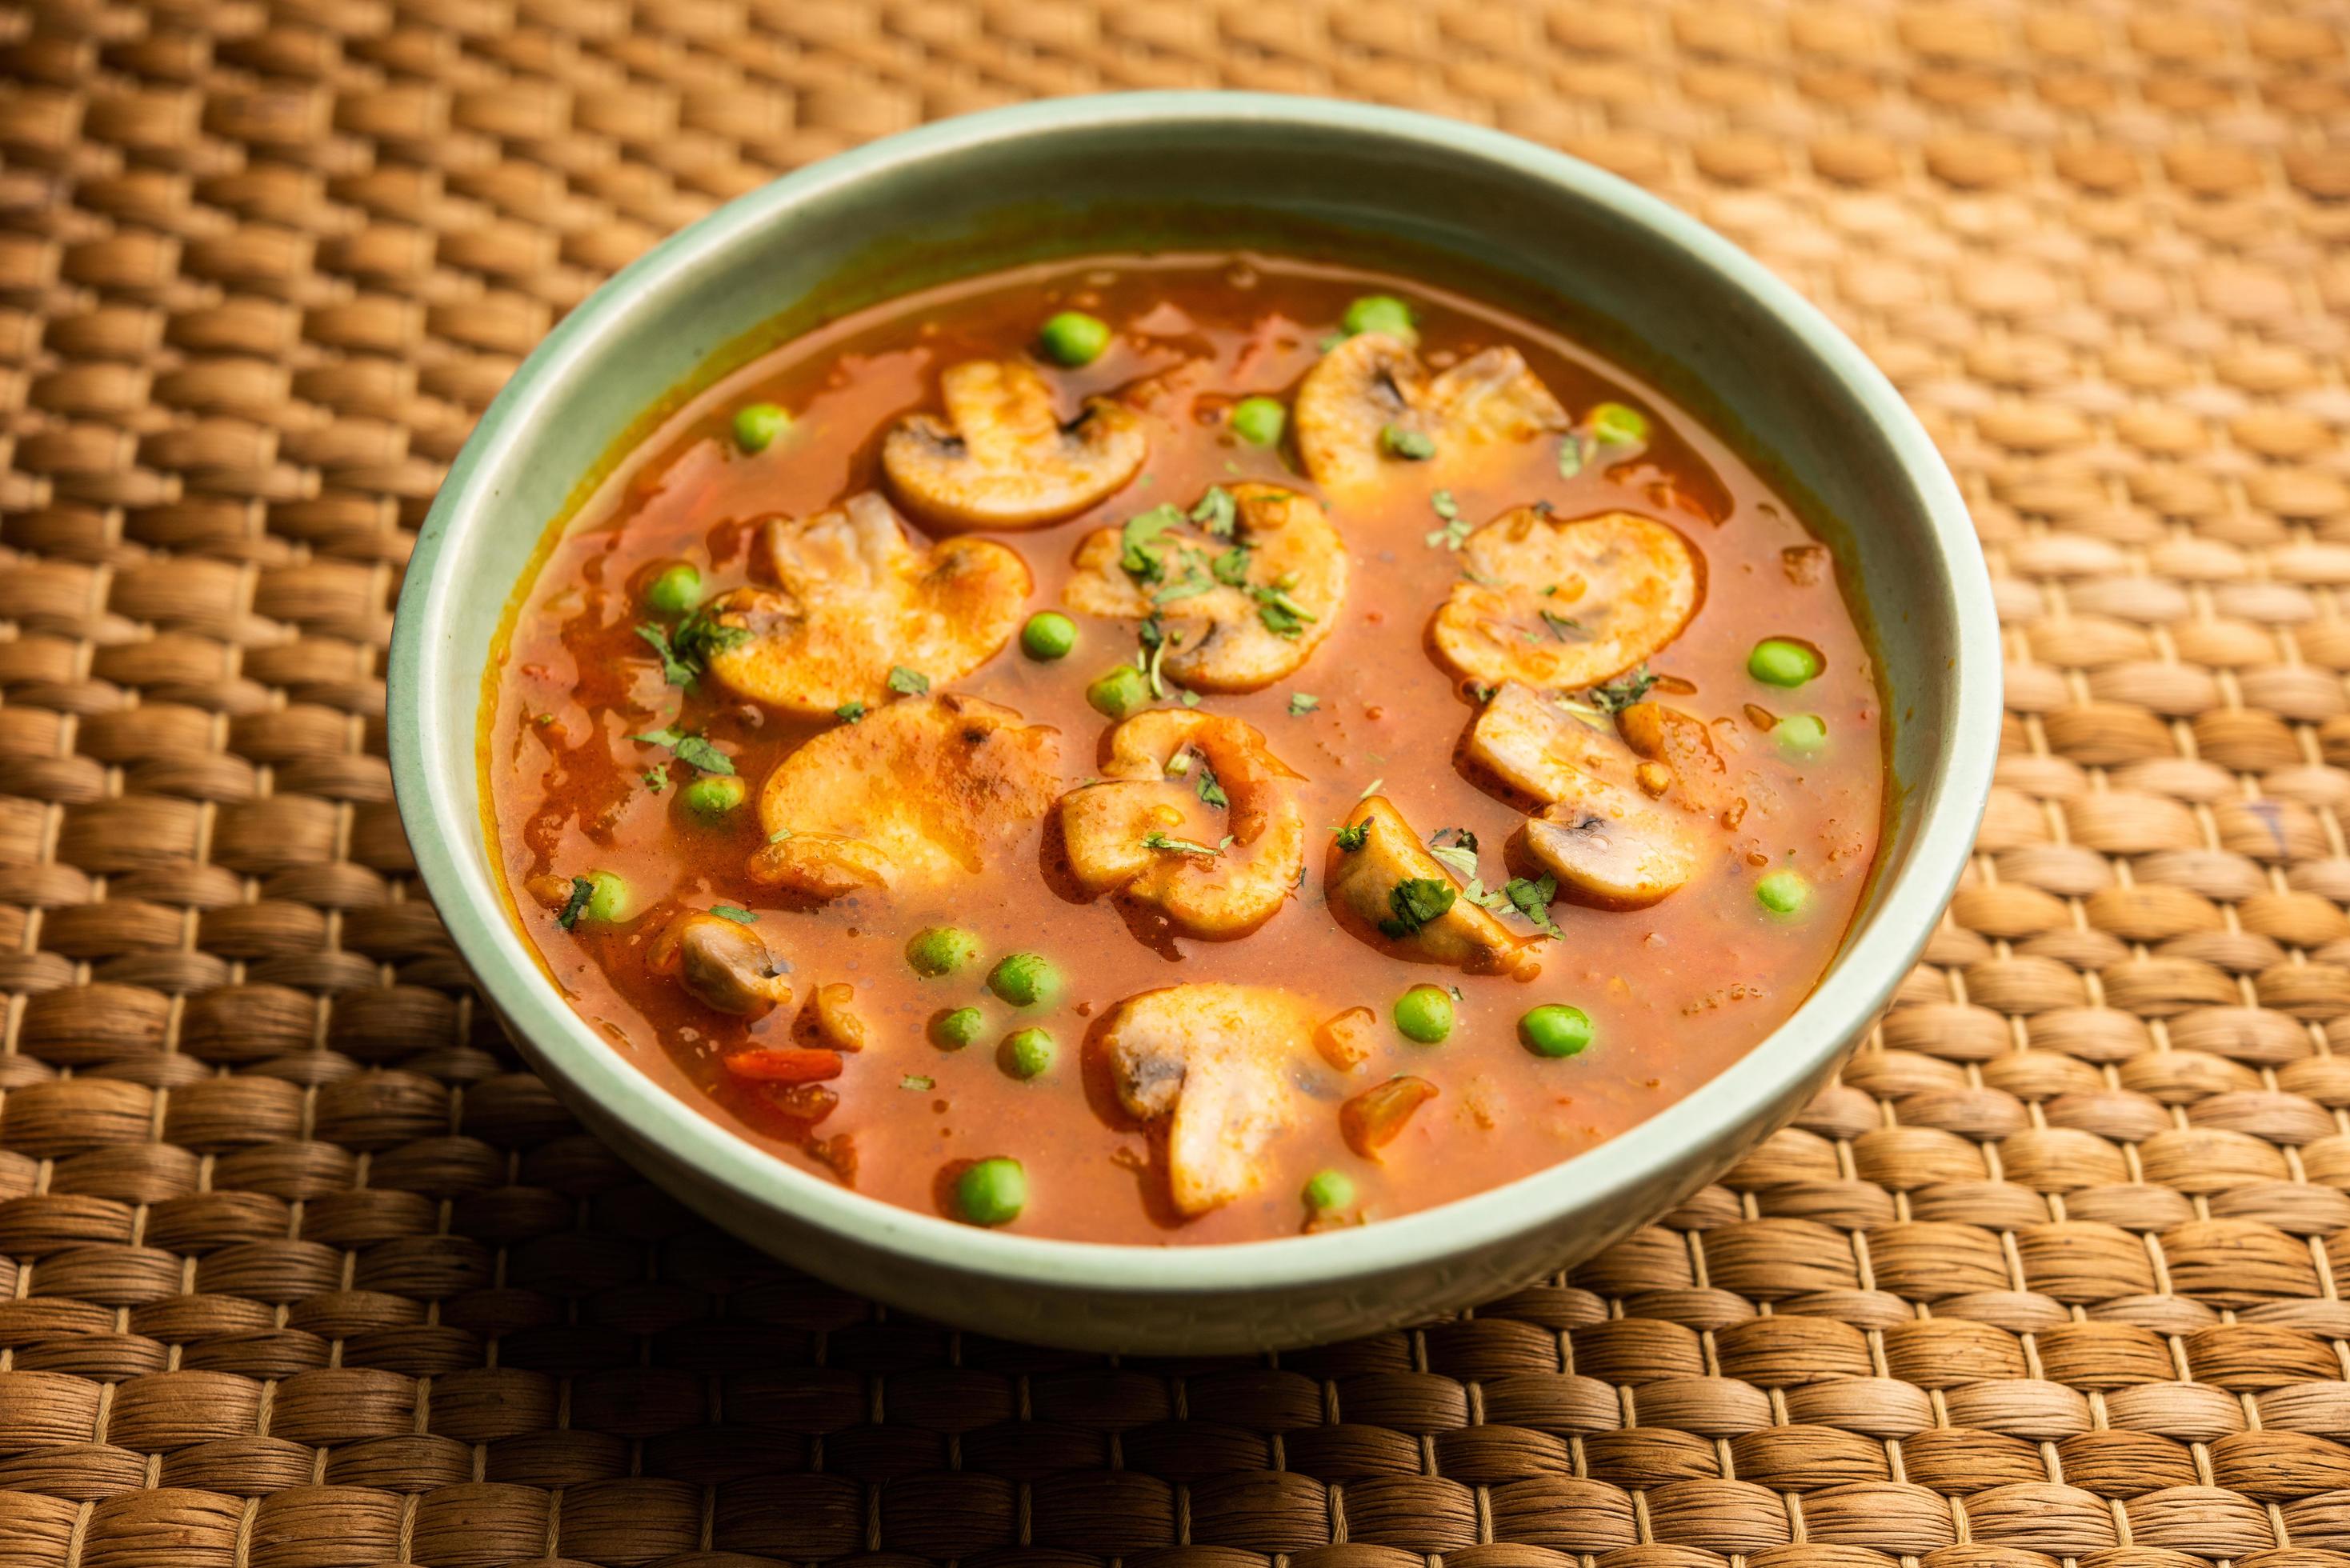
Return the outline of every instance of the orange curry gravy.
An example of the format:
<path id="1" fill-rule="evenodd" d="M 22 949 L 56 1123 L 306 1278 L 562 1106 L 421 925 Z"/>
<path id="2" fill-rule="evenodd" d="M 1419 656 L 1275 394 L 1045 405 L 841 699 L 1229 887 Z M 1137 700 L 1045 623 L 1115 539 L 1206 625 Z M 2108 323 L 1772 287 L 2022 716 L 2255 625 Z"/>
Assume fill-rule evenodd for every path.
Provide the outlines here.
<path id="1" fill-rule="evenodd" d="M 561 538 L 519 602 L 484 737 L 484 770 L 499 849 L 522 924 L 580 1013 L 656 1078 L 779 1156 L 889 1202 L 952 1215 L 952 1174 L 974 1158 L 1011 1155 L 1025 1167 L 1024 1232 L 1121 1242 L 1227 1242 L 1296 1233 L 1308 1220 L 1300 1184 L 1325 1167 L 1350 1175 L 1357 1196 L 1340 1219 L 1378 1220 L 1507 1182 L 1624 1132 L 1712 1076 L 1790 1014 L 1822 976 L 1859 900 L 1879 836 L 1884 775 L 1881 701 L 1872 659 L 1824 550 L 1734 452 L 1633 378 L 1539 326 L 1408 280 L 1261 255 L 1118 256 L 994 275 L 858 313 L 776 350 L 699 399 L 627 462 Z M 1683 634 L 1651 659 L 1659 700 L 1708 721 L 1747 805 L 1735 829 L 1713 828 L 1696 879 L 1652 907 L 1618 913 L 1556 902 L 1537 978 L 1473 975 L 1384 954 L 1333 920 L 1322 889 L 1330 834 L 1375 783 L 1423 839 L 1445 827 L 1473 830 L 1487 888 L 1507 880 L 1502 849 L 1523 816 L 1456 755 L 1475 703 L 1430 652 L 1429 621 L 1461 575 L 1429 484 L 1408 473 L 1372 508 L 1330 510 L 1352 556 L 1352 580 L 1334 631 L 1295 674 L 1249 695 L 1203 697 L 1202 708 L 1250 722 L 1305 783 L 1305 882 L 1253 934 L 1226 941 L 1139 938 L 1114 896 L 1077 902 L 1042 821 L 981 875 L 947 888 L 790 908 L 743 869 L 762 843 L 756 790 L 777 762 L 824 728 L 748 705 L 709 675 L 681 691 L 638 633 L 648 578 L 678 560 L 699 566 L 706 596 L 763 577 L 764 519 L 809 514 L 881 484 L 881 436 L 903 414 L 937 408 L 939 372 L 962 359 L 1035 357 L 1039 323 L 1063 309 L 1089 311 L 1116 330 L 1108 350 L 1083 369 L 1040 364 L 1070 417 L 1083 396 L 1126 393 L 1144 412 L 1151 452 L 1139 478 L 1094 509 L 1048 527 L 992 535 L 1024 556 L 1035 586 L 1021 615 L 1059 607 L 1079 539 L 1166 501 L 1190 508 L 1209 486 L 1261 479 L 1315 494 L 1288 437 L 1270 451 L 1236 439 L 1228 414 L 1243 395 L 1291 396 L 1358 296 L 1409 299 L 1430 366 L 1512 344 L 1578 421 L 1603 399 L 1642 410 L 1648 439 L 1562 474 L 1558 437 L 1526 441 L 1449 492 L 1467 526 L 1539 502 L 1565 519 L 1621 509 L 1672 525 L 1703 555 L 1705 597 Z M 1259 1190 L 1188 1221 L 1173 1212 L 1151 1134 L 1118 1112 L 1087 1047 L 1119 1001 L 1154 988 L 1205 979 L 1292 989 L 1325 1017 L 1360 1005 L 1378 1015 L 1369 1058 L 1342 1075 L 1308 1053 L 1299 1065 L 1301 1122 L 1274 1145 Z M 1018 638 L 954 687 L 1057 729 L 1066 785 L 1098 774 L 1110 722 L 1087 706 L 1087 684 L 1137 651 L 1135 622 L 1079 616 L 1076 651 L 1054 663 L 1025 658 Z M 649 949 L 681 909 L 749 910 L 796 988 L 792 1004 L 751 1022 L 713 1012 L 647 967 Z M 745 1046 L 803 1044 L 802 1003 L 827 982 L 850 983 L 868 1041 L 825 1086 L 820 1121 L 789 1114 L 774 1087 L 735 1081 L 722 1061 Z M 694 768 L 630 737 L 667 726 L 706 736 L 751 785 L 751 801 L 713 829 L 681 804 Z M 1341 1141 L 1338 1102 L 1398 1073 L 1427 1078 L 1440 1091 L 1373 1159 Z M 532 893 L 593 869 L 618 873 L 636 892 L 632 919 L 566 927 Z M 1050 957 L 1068 982 L 1055 1005 L 1015 1012 L 986 992 L 988 964 L 1014 950 Z M 1546 1060 L 1521 1045 L 1516 1021 L 1545 1002 L 1585 1009 L 1596 1033 L 1579 1056 Z M 1422 981 L 1457 989 L 1457 1023 L 1442 1044 L 1412 1044 L 1389 1021 L 1397 998 Z M 918 978 L 904 955 L 911 933 L 943 923 L 977 933 L 983 959 L 948 978 Z M 1794 691 L 1749 675 L 1750 649 L 1776 636 L 1816 648 L 1825 671 Z M 1060 1049 L 1052 1069 L 1022 1082 L 999 1067 L 996 1041 L 1026 1023 L 1050 1029 Z M 780 403 L 795 422 L 763 452 L 737 447 L 730 415 L 754 399 Z M 986 1011 L 988 1033 L 959 1053 L 931 1044 L 925 1021 L 966 1004 Z M 1825 752 L 1794 762 L 1762 726 L 1792 712 L 1825 722 Z M 1813 898 L 1794 919 L 1764 910 L 1755 883 L 1774 869 L 1800 872 Z M 934 536 L 901 505 L 916 549 Z"/>

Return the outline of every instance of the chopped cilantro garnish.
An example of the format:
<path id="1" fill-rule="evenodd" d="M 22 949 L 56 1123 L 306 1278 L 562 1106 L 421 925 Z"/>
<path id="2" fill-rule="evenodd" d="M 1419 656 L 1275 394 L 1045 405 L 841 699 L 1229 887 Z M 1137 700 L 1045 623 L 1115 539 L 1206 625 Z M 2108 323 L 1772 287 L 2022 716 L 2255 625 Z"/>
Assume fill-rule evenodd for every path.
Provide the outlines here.
<path id="1" fill-rule="evenodd" d="M 1537 880 L 1516 878 L 1511 880 L 1503 890 L 1510 904 L 1547 936 L 1559 939 L 1563 934 L 1550 915 L 1549 906 L 1556 891 L 1556 878 L 1546 875 Z"/>
<path id="2" fill-rule="evenodd" d="M 1341 851 L 1350 852 L 1360 849 L 1367 841 L 1369 829 L 1368 821 L 1350 825 L 1335 829 L 1336 846 Z"/>
<path id="3" fill-rule="evenodd" d="M 713 655 L 734 648 L 753 636 L 749 628 L 718 623 L 704 607 L 684 618 L 671 633 L 653 622 L 637 625 L 636 634 L 652 647 L 662 663 L 664 679 L 669 684 L 690 689 Z"/>
<path id="4" fill-rule="evenodd" d="M 1258 603 L 1260 618 L 1268 630 L 1284 639 L 1294 639 L 1301 636 L 1306 625 L 1317 618 L 1296 604 L 1283 586 L 1277 585 L 1251 587 L 1247 591 Z"/>
<path id="5" fill-rule="evenodd" d="M 1473 832 L 1464 828 L 1450 827 L 1437 830 L 1430 839 L 1430 853 L 1465 879 L 1474 879 L 1478 871 L 1478 840 Z"/>
<path id="6" fill-rule="evenodd" d="M 1201 525 L 1211 535 L 1220 538 L 1230 538 L 1234 533 L 1237 512 L 1236 502 L 1230 493 L 1221 486 L 1211 486 L 1189 514 L 1191 521 Z"/>
<path id="7" fill-rule="evenodd" d="M 1373 794 L 1378 792 L 1384 783 L 1383 778 L 1377 778 L 1358 794 L 1358 800 L 1367 799 Z M 1379 759 L 1374 758 L 1375 762 Z"/>
<path id="8" fill-rule="evenodd" d="M 1147 580 L 1158 580 L 1164 569 L 1162 548 L 1157 543 L 1162 534 L 1183 524 L 1185 514 L 1173 504 L 1163 504 L 1128 519 L 1121 528 L 1121 566 L 1129 575 Z"/>
<path id="9" fill-rule="evenodd" d="M 861 701 L 850 701 L 838 705 L 835 710 L 835 716 L 844 722 L 853 723 L 864 717 L 868 710 Z"/>
<path id="10" fill-rule="evenodd" d="M 1432 493 L 1430 503 L 1443 525 L 1427 534 L 1424 543 L 1430 547 L 1440 545 L 1456 552 L 1461 549 L 1471 531 L 1471 526 L 1461 515 L 1450 490 L 1439 489 Z"/>
<path id="11" fill-rule="evenodd" d="M 1563 441 L 1558 452 L 1557 462 L 1558 472 L 1562 478 L 1571 479 L 1578 476 L 1583 471 L 1588 456 L 1584 444 L 1587 438 L 1571 431 Z"/>
<path id="12" fill-rule="evenodd" d="M 704 737 L 683 732 L 671 726 L 629 737 L 640 742 L 667 748 L 680 760 L 705 774 L 732 775 L 736 771 L 731 760 Z"/>
<path id="13" fill-rule="evenodd" d="M 1201 759 L 1195 791 L 1201 801 L 1211 807 L 1222 808 L 1230 805 L 1229 797 L 1222 787 L 1212 769 L 1204 757 Z"/>
<path id="14" fill-rule="evenodd" d="M 722 904 L 713 906 L 709 912 L 714 915 L 739 924 L 750 924 L 756 921 L 757 916 L 753 912 L 740 907 Z"/>
<path id="15" fill-rule="evenodd" d="M 1381 933 L 1394 940 L 1414 935 L 1430 923 L 1442 917 L 1452 906 L 1458 897 L 1457 890 L 1448 883 L 1433 878 L 1408 878 L 1390 888 L 1389 902 L 1394 917 L 1378 922 Z"/>
<path id="16" fill-rule="evenodd" d="M 1643 664 L 1626 675 L 1590 689 L 1589 695 L 1594 705 L 1606 713 L 1615 713 L 1643 700 L 1659 679 Z"/>
<path id="17" fill-rule="evenodd" d="M 887 678 L 887 684 L 889 690 L 902 695 L 920 695 L 927 693 L 931 689 L 931 682 L 928 677 L 905 666 L 898 665 L 891 668 Z"/>
<path id="18" fill-rule="evenodd" d="M 1142 846 L 1148 849 L 1169 851 L 1204 857 L 1214 857 L 1222 854 L 1222 848 L 1204 845 L 1191 840 L 1170 836 L 1161 831 L 1154 830 L 1143 836 Z"/>
<path id="19" fill-rule="evenodd" d="M 595 884 L 586 877 L 575 876 L 571 880 L 570 891 L 566 902 L 556 917 L 558 927 L 567 930 L 572 929 L 592 898 L 595 890 Z"/>
<path id="20" fill-rule="evenodd" d="M 641 776 L 644 784 L 651 793 L 660 794 L 664 790 L 668 782 L 668 776 L 663 767 L 657 766 L 647 769 Z"/>
<path id="21" fill-rule="evenodd" d="M 793 830 L 788 827 L 780 827 L 768 834 L 767 840 L 770 844 L 779 844 L 791 839 L 794 836 Z"/>
<path id="22" fill-rule="evenodd" d="M 1303 716 L 1317 710 L 1321 702 L 1317 697 L 1303 692 L 1295 692 L 1290 696 L 1288 711 L 1291 717 Z"/>
<path id="23" fill-rule="evenodd" d="M 1426 461 L 1435 455 L 1435 442 L 1426 432 L 1390 422 L 1379 431 L 1378 447 L 1383 454 L 1392 459 L 1413 462 Z"/>
<path id="24" fill-rule="evenodd" d="M 910 1074 L 901 1076 L 900 1087 L 918 1092 L 927 1092 L 935 1088 L 935 1079 L 929 1075 Z"/>
<path id="25" fill-rule="evenodd" d="M 1563 641 L 1578 641 L 1586 639 L 1584 627 L 1581 622 L 1572 618 L 1561 616 L 1544 608 L 1539 611 L 1540 617 L 1556 639 Z"/>
<path id="26" fill-rule="evenodd" d="M 1236 545 L 1214 557 L 1211 566 L 1212 574 L 1218 582 L 1235 587 L 1244 584 L 1251 554 L 1249 547 L 1243 545 Z"/>

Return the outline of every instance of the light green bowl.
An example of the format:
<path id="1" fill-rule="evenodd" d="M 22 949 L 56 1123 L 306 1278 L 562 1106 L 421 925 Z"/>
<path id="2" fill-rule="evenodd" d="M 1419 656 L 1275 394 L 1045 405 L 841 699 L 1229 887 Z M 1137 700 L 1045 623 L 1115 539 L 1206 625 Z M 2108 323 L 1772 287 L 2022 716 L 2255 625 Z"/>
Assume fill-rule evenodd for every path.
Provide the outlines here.
<path id="1" fill-rule="evenodd" d="M 1672 1206 L 1790 1118 L 1859 1037 L 1917 956 L 1969 855 L 2000 738 L 2000 651 L 1985 568 L 1960 499 L 1926 435 L 1890 386 L 1842 334 L 1749 257 L 1689 218 L 1598 170 L 1504 135 L 1433 118 L 1345 103 L 1243 94 L 1150 93 L 1034 103 L 933 125 L 831 159 L 734 202 L 632 264 L 567 318 L 508 383 L 460 456 L 424 525 L 405 579 L 390 657 L 390 740 L 399 804 L 425 884 L 451 935 L 532 1062 L 588 1126 L 672 1193 L 743 1238 L 820 1275 L 906 1310 L 1002 1335 L 1105 1350 L 1216 1352 L 1324 1341 L 1469 1304 L 1591 1253 Z M 1873 616 L 1889 700 L 1896 787 L 1878 874 L 1833 970 L 1788 1022 L 1714 1080 L 1623 1136 L 1548 1169 L 1430 1210 L 1343 1231 L 1215 1247 L 1111 1246 L 984 1231 L 871 1200 L 763 1153 L 658 1085 L 575 1016 L 504 913 L 484 835 L 475 752 L 484 670 L 502 611 L 549 522 L 652 407 L 826 316 L 946 277 L 1045 257 L 1156 244 L 1283 243 L 1284 236 L 1354 236 L 1385 257 L 1407 250 L 1423 273 L 1484 272 L 1482 285 L 1625 359 L 1757 460 L 1828 535 Z"/>

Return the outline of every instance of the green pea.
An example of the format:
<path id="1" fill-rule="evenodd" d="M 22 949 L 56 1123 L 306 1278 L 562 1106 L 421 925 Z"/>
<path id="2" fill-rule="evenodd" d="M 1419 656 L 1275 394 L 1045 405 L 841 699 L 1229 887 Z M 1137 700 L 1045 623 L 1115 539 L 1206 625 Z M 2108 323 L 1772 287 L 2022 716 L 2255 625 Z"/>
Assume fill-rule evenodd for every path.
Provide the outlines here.
<path id="1" fill-rule="evenodd" d="M 629 918 L 634 909 L 634 892 L 628 881 L 617 873 L 605 870 L 592 870 L 586 875 L 593 888 L 580 914 L 588 920 L 607 924 L 617 923 Z"/>
<path id="2" fill-rule="evenodd" d="M 1603 401 L 1589 410 L 1588 422 L 1593 438 L 1605 445 L 1629 445 L 1644 442 L 1650 433 L 1648 418 L 1637 410 L 1619 402 Z"/>
<path id="3" fill-rule="evenodd" d="M 964 1219 L 983 1226 L 1000 1226 L 1018 1218 L 1028 1197 L 1024 1168 L 1017 1160 L 1002 1156 L 979 1160 L 962 1172 L 956 1181 L 956 1200 Z"/>
<path id="4" fill-rule="evenodd" d="M 733 431 L 738 446 L 744 452 L 754 453 L 766 450 L 792 423 L 790 413 L 775 403 L 762 401 L 747 405 L 737 410 L 733 418 Z"/>
<path id="5" fill-rule="evenodd" d="M 1352 1207 L 1356 1198 L 1355 1183 L 1345 1172 L 1333 1168 L 1326 1168 L 1316 1173 L 1305 1183 L 1302 1194 L 1305 1205 L 1318 1212 Z"/>
<path id="6" fill-rule="evenodd" d="M 1287 413 L 1285 407 L 1279 400 L 1267 396 L 1252 396 L 1242 400 L 1232 408 L 1230 417 L 1230 427 L 1235 435 L 1247 443 L 1261 447 L 1272 447 L 1280 441 L 1285 427 Z"/>
<path id="7" fill-rule="evenodd" d="M 694 608 L 702 597 L 702 578 L 698 569 L 691 564 L 681 562 L 668 566 L 651 579 L 645 588 L 644 598 L 649 607 L 661 614 L 681 615 Z"/>
<path id="8" fill-rule="evenodd" d="M 1032 1026 L 1020 1029 L 1006 1036 L 999 1050 L 999 1065 L 1012 1077 L 1024 1081 L 1038 1077 L 1052 1066 L 1055 1054 L 1055 1044 L 1050 1033 L 1040 1027 Z"/>
<path id="9" fill-rule="evenodd" d="M 1757 900 L 1766 911 L 1777 916 L 1793 916 L 1801 912 L 1808 903 L 1812 893 L 1809 884 L 1798 872 L 1784 869 L 1766 874 L 1756 882 L 1755 892 Z"/>
<path id="10" fill-rule="evenodd" d="M 1383 454 L 1393 459 L 1414 462 L 1426 461 L 1434 455 L 1435 446 L 1431 438 L 1424 432 L 1391 423 L 1383 427 L 1378 437 L 1379 448 Z"/>
<path id="11" fill-rule="evenodd" d="M 1031 659 L 1042 662 L 1056 661 L 1070 653 L 1076 644 L 1077 629 L 1071 618 L 1057 611 L 1041 611 L 1030 617 L 1024 624 L 1021 635 L 1022 650 Z"/>
<path id="12" fill-rule="evenodd" d="M 1825 723 L 1817 716 L 1811 714 L 1792 714 L 1779 720 L 1771 732 L 1775 742 L 1783 754 L 1794 760 L 1805 760 L 1818 756 L 1828 743 Z"/>
<path id="13" fill-rule="evenodd" d="M 1758 643 L 1750 654 L 1747 667 L 1752 679 L 1781 688 L 1796 688 L 1817 677 L 1825 667 L 1819 652 L 1804 642 L 1773 637 Z"/>
<path id="14" fill-rule="evenodd" d="M 1532 1054 L 1547 1058 L 1563 1058 L 1576 1055 L 1588 1046 L 1595 1033 L 1592 1021 L 1584 1011 L 1572 1005 L 1553 1003 L 1534 1008 L 1523 1016 L 1518 1026 L 1522 1042 Z"/>
<path id="15" fill-rule="evenodd" d="M 973 1005 L 939 1012 L 930 1019 L 928 1032 L 933 1043 L 943 1050 L 959 1051 L 975 1043 L 986 1030 L 986 1021 L 983 1011 Z"/>
<path id="16" fill-rule="evenodd" d="M 748 797 L 748 784 L 738 775 L 702 775 L 697 777 L 680 793 L 684 808 L 696 816 L 712 823 L 722 819 L 741 806 Z"/>
<path id="17" fill-rule="evenodd" d="M 1047 358 L 1063 366 L 1074 368 L 1087 365 L 1097 359 L 1109 345 L 1112 335 L 1109 326 L 1098 318 L 1081 312 L 1069 311 L 1057 314 L 1045 321 L 1039 334 L 1039 344 Z"/>
<path id="18" fill-rule="evenodd" d="M 1096 711 L 1113 720 L 1122 720 L 1149 701 L 1149 683 L 1142 671 L 1130 665 L 1122 664 L 1112 669 L 1087 687 L 1086 700 Z"/>
<path id="19" fill-rule="evenodd" d="M 975 934 L 956 927 L 931 927 L 917 932 L 909 941 L 905 950 L 908 961 L 917 973 L 929 979 L 948 975 L 978 959 L 981 944 Z"/>
<path id="20" fill-rule="evenodd" d="M 1426 1044 L 1437 1044 L 1447 1039 L 1454 1024 L 1453 1000 L 1444 989 L 1431 984 L 1420 984 L 1409 989 L 1394 1004 L 1393 1016 L 1396 1026 L 1409 1040 Z"/>
<path id="21" fill-rule="evenodd" d="M 1062 978 L 1051 961 L 1036 952 L 1014 952 L 1001 960 L 988 974 L 987 986 L 997 997 L 1017 1008 L 1047 1004 L 1058 996 L 1063 984 Z"/>
<path id="22" fill-rule="evenodd" d="M 1368 332 L 1381 333 L 1410 341 L 1416 338 L 1416 317 L 1411 306 L 1399 297 L 1382 295 L 1358 297 L 1349 304 L 1341 321 L 1343 330 L 1350 336 Z"/>

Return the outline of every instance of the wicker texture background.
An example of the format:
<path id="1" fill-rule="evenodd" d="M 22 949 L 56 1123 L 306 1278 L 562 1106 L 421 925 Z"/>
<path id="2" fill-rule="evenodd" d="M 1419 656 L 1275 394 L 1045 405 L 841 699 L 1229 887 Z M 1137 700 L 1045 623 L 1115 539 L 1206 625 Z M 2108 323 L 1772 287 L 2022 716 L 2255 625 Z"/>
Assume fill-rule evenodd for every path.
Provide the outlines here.
<path id="1" fill-rule="evenodd" d="M 2342 11 L 2284 6 L 1502 4 L 1495 0 L 56 0 L 0 16 L 0 1568 L 827 1559 L 1312 1564 L 1749 1568 L 2350 1566 L 2350 1315 L 2336 1258 L 2350 1232 L 2350 75 Z M 551 320 L 650 240 L 775 171 L 920 119 L 1038 93 L 1213 82 L 1378 99 L 1471 117 L 1571 149 L 1648 183 L 1753 248 L 1840 317 L 1915 400 L 1963 481 L 2000 580 L 2012 710 L 1998 788 L 1970 882 L 1877 1040 L 1802 1120 L 1681 1211 L 1582 1270 L 1452 1323 L 1257 1364 L 1111 1364 L 988 1343 L 876 1312 L 693 1227 L 576 1127 L 484 1019 L 411 882 L 381 760 L 381 650 L 409 534 L 473 417 Z"/>

